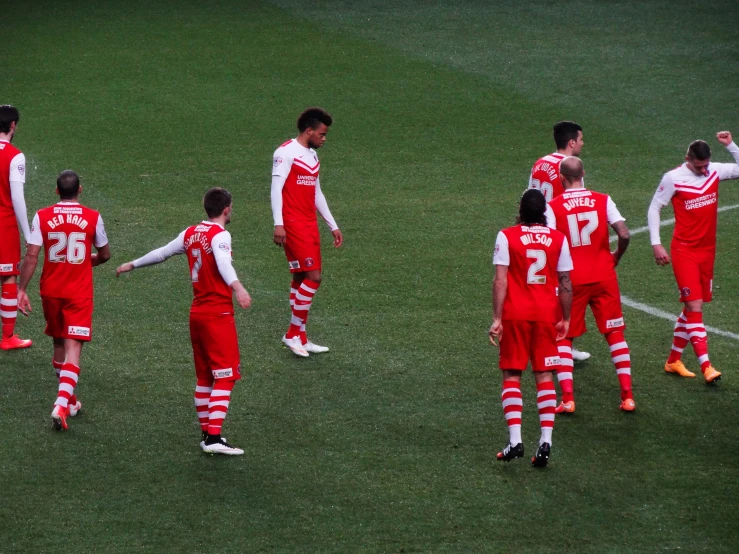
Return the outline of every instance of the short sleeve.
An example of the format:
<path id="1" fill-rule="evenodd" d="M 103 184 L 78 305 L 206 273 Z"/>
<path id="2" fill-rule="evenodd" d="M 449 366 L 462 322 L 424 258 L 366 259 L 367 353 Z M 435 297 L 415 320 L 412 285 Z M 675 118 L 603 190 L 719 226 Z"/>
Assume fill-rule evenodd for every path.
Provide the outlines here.
<path id="1" fill-rule="evenodd" d="M 552 229 L 556 229 L 556 217 L 553 210 L 549 204 L 547 204 L 546 211 L 545 213 L 547 226 Z"/>
<path id="2" fill-rule="evenodd" d="M 292 158 L 286 153 L 284 148 L 278 148 L 275 152 L 273 158 L 273 166 L 272 175 L 287 178 L 292 162 Z"/>
<path id="3" fill-rule="evenodd" d="M 505 234 L 501 230 L 497 236 L 493 258 L 493 265 L 510 266 L 510 257 L 508 240 Z"/>
<path id="4" fill-rule="evenodd" d="M 674 184 L 671 178 L 668 174 L 665 174 L 654 196 L 654 201 L 658 202 L 660 205 L 665 206 L 669 204 L 675 192 L 674 188 Z"/>
<path id="5" fill-rule="evenodd" d="M 108 240 L 104 225 L 103 219 L 101 215 L 98 215 L 98 221 L 96 225 L 95 234 L 93 243 L 96 248 L 101 248 L 108 244 Z"/>
<path id="6" fill-rule="evenodd" d="M 33 219 L 31 229 L 30 237 L 27 244 L 31 245 L 42 246 L 43 244 L 43 239 L 40 227 L 40 221 L 38 213 L 36 213 Z"/>
<path id="7" fill-rule="evenodd" d="M 562 246 L 560 254 L 557 265 L 557 271 L 560 272 L 568 271 L 572 271 L 574 267 L 572 260 L 568 243 L 566 239 L 562 241 Z"/>
<path id="8" fill-rule="evenodd" d="M 9 169 L 9 182 L 18 182 L 25 183 L 26 163 L 25 157 L 23 153 L 20 153 L 12 158 Z"/>
<path id="9" fill-rule="evenodd" d="M 625 221 L 625 219 L 620 213 L 615 203 L 609 195 L 607 198 L 607 216 L 608 224 L 612 225 L 618 222 Z"/>

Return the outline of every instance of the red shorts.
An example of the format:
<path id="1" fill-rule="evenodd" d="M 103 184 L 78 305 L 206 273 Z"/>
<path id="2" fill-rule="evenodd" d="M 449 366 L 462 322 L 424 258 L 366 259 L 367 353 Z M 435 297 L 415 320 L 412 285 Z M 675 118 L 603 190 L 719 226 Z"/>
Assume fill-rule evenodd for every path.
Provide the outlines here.
<path id="1" fill-rule="evenodd" d="M 678 288 L 681 302 L 700 300 L 707 302 L 712 301 L 712 285 L 714 274 L 715 250 L 682 250 L 671 247 L 672 265 Z"/>
<path id="2" fill-rule="evenodd" d="M 606 334 L 613 331 L 625 329 L 621 303 L 620 292 L 617 277 L 601 282 L 573 286 L 573 299 L 571 313 L 571 322 L 567 338 L 574 338 L 582 335 L 587 331 L 585 319 L 586 307 L 590 306 L 601 334 Z"/>
<path id="3" fill-rule="evenodd" d="M 518 320 L 502 320 L 503 330 L 500 341 L 500 347 L 499 368 L 503 370 L 525 370 L 530 360 L 533 371 L 553 371 L 559 368 L 560 364 L 559 352 L 556 343 L 556 334 L 555 322 L 534 322 Z"/>
<path id="4" fill-rule="evenodd" d="M 56 339 L 73 339 L 86 342 L 92 340 L 92 318 L 94 303 L 92 298 L 79 298 L 67 299 L 42 296 L 42 306 L 46 323 L 45 334 Z"/>
<path id="5" fill-rule="evenodd" d="M 0 223 L 0 276 L 4 276 L 19 275 L 20 271 L 21 252 L 20 235 L 15 219 L 12 225 Z"/>
<path id="6" fill-rule="evenodd" d="M 320 237 L 317 223 L 312 224 L 293 224 L 284 226 L 287 235 L 284 249 L 288 262 L 291 273 L 296 273 L 321 269 L 321 260 Z"/>
<path id="7" fill-rule="evenodd" d="M 241 379 L 239 345 L 234 316 L 230 314 L 214 314 L 190 313 L 190 333 L 197 379 L 212 382 L 216 380 L 235 381 Z"/>

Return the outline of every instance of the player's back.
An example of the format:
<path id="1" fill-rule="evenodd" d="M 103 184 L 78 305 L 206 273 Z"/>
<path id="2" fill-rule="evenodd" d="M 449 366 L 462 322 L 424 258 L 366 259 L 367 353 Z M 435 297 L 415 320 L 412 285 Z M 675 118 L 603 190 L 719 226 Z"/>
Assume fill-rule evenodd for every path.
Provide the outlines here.
<path id="1" fill-rule="evenodd" d="M 10 187 L 10 180 L 17 180 L 12 178 L 11 173 L 17 174 L 19 180 L 24 180 L 25 168 L 25 160 L 21 152 L 10 143 L 4 141 L 0 141 L 0 225 L 6 220 L 10 221 L 14 224 L 15 220 L 15 216 L 13 208 Z"/>
<path id="2" fill-rule="evenodd" d="M 531 226 L 517 225 L 500 231 L 506 238 L 509 255 L 508 276 L 508 290 L 503 310 L 503 319 L 556 322 L 558 318 L 558 303 L 557 294 L 558 278 L 557 267 L 562 251 L 566 246 L 564 235 L 556 230 L 540 225 Z"/>
<path id="3" fill-rule="evenodd" d="M 102 226 L 100 215 L 96 210 L 83 206 L 76 202 L 66 202 L 62 201 L 52 206 L 39 210 L 34 218 L 31 232 L 33 236 L 40 237 L 45 251 L 44 262 L 40 283 L 41 296 L 58 298 L 93 298 L 92 248 L 94 242 L 101 246 L 107 243 Z"/>
<path id="4" fill-rule="evenodd" d="M 555 152 L 539 159 L 534 165 L 531 172 L 528 188 L 540 190 L 545 197 L 548 202 L 563 193 L 564 189 L 561 182 L 560 171 L 560 166 L 561 162 L 566 156 L 562 154 Z"/>
<path id="5" fill-rule="evenodd" d="M 233 305 L 231 288 L 224 280 L 219 271 L 213 249 L 218 241 L 218 235 L 222 233 L 228 234 L 223 227 L 213 222 L 204 221 L 190 227 L 185 231 L 183 239 L 191 276 L 194 296 L 191 311 L 199 313 L 233 314 Z"/>
<path id="6" fill-rule="evenodd" d="M 316 187 L 319 178 L 320 164 L 315 150 L 303 146 L 295 139 L 291 139 L 280 146 L 274 153 L 273 175 L 280 175 L 286 178 L 282 193 L 283 199 L 283 217 L 285 224 L 296 222 L 313 222 L 317 220 L 315 199 Z"/>
<path id="7" fill-rule="evenodd" d="M 586 284 L 603 281 L 615 277 L 615 263 L 610 250 L 609 235 L 609 221 L 622 220 L 613 206 L 609 217 L 609 207 L 612 203 L 608 195 L 585 189 L 578 189 L 566 191 L 561 195 L 548 203 L 556 218 L 556 228 L 567 236 L 574 267 L 570 275 L 571 280 L 574 285 Z"/>

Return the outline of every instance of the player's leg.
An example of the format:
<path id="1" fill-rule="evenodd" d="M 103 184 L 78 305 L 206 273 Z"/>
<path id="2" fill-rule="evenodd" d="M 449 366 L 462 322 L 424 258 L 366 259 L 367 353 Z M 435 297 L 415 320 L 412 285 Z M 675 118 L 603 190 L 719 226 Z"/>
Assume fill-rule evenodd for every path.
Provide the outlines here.
<path id="1" fill-rule="evenodd" d="M 65 360 L 65 339 L 58 337 L 53 337 L 53 352 L 52 365 L 58 381 L 61 381 L 61 373 Z M 69 400 L 68 405 L 69 416 L 75 417 L 82 409 L 82 403 L 78 400 L 77 395 L 73 393 Z"/>
<path id="2" fill-rule="evenodd" d="M 541 432 L 539 446 L 535 455 L 532 459 L 532 464 L 536 467 L 543 467 L 547 465 L 551 449 L 557 397 L 554 384 L 553 371 L 557 370 L 560 364 L 560 359 L 556 342 L 556 329 L 554 323 L 536 322 L 534 326 L 531 357 L 531 361 L 537 388 L 537 401 Z"/>
<path id="3" fill-rule="evenodd" d="M 621 400 L 620 409 L 630 412 L 637 408 L 633 398 L 632 387 L 630 351 L 624 335 L 625 325 L 622 310 L 619 287 L 617 277 L 593 285 L 593 293 L 590 305 L 599 330 L 608 343 L 619 383 Z"/>
<path id="4" fill-rule="evenodd" d="M 499 366 L 502 371 L 502 393 L 501 398 L 504 416 L 509 432 L 509 441 L 503 449 L 497 453 L 497 461 L 509 461 L 523 456 L 524 450 L 521 433 L 522 412 L 523 406 L 521 388 L 521 375 L 528 365 L 529 358 L 528 354 L 530 339 L 530 322 L 506 320 L 503 323 L 503 333 L 500 339 L 500 345 Z"/>
<path id="5" fill-rule="evenodd" d="M 688 321 L 687 312 L 689 302 L 695 308 L 694 300 L 703 300 L 700 288 L 700 270 L 698 262 L 693 254 L 679 249 L 671 248 L 672 266 L 681 300 L 685 305 L 674 326 L 672 347 L 664 368 L 666 372 L 676 374 L 683 377 L 694 378 L 695 374 L 687 369 L 681 359 L 682 353 L 690 338 L 687 326 Z"/>
<path id="6" fill-rule="evenodd" d="M 707 384 L 717 383 L 721 378 L 721 373 L 714 368 L 709 360 L 708 347 L 708 339 L 703 320 L 703 304 L 712 300 L 712 289 L 715 254 L 711 251 L 699 253 L 700 290 L 702 298 L 685 302 L 687 324 L 686 327 L 691 344 L 700 364 L 701 371 Z"/>
<path id="7" fill-rule="evenodd" d="M 585 313 L 590 297 L 590 285 L 584 285 L 574 286 L 569 336 L 557 344 L 560 358 L 560 365 L 557 370 L 557 378 L 562 395 L 562 402 L 556 409 L 556 413 L 574 413 L 575 409 L 574 388 L 574 367 L 572 351 L 573 339 L 581 336 L 586 332 Z"/>
<path id="8" fill-rule="evenodd" d="M 15 335 L 15 328 L 17 316 L 17 283 L 15 274 L 8 275 L 7 272 L 0 272 L 0 284 L 1 288 L 0 299 L 0 319 L 2 323 L 2 338 L 0 341 L 0 349 L 5 350 L 27 348 L 32 345 L 32 341 L 28 339 L 22 339 Z M 4 267 L 0 266 L 3 269 L 9 269 L 14 266 Z"/>
<path id="9" fill-rule="evenodd" d="M 54 407 L 51 415 L 53 427 L 58 430 L 67 429 L 67 425 L 66 418 L 69 414 L 69 403 L 71 398 L 78 383 L 80 372 L 80 358 L 83 345 L 83 341 L 66 337 L 64 337 L 65 360 L 61 368 L 57 397 L 54 403 Z"/>
<path id="10" fill-rule="evenodd" d="M 208 406 L 213 384 L 213 376 L 210 368 L 207 348 L 208 344 L 207 327 L 207 316 L 190 313 L 189 327 L 196 378 L 196 383 L 194 393 L 194 404 L 201 432 L 201 440 L 200 445 L 202 449 L 208 434 L 209 418 Z"/>
<path id="11" fill-rule="evenodd" d="M 231 394 L 237 380 L 241 379 L 240 368 L 240 359 L 237 334 L 234 317 L 230 315 L 208 316 L 204 326 L 200 330 L 201 339 L 207 346 L 207 365 L 212 377 L 212 388 L 208 402 L 208 424 L 207 435 L 202 446 L 204 452 L 212 454 L 239 455 L 243 454 L 244 450 L 231 446 L 221 435 L 222 427 L 230 406 Z"/>

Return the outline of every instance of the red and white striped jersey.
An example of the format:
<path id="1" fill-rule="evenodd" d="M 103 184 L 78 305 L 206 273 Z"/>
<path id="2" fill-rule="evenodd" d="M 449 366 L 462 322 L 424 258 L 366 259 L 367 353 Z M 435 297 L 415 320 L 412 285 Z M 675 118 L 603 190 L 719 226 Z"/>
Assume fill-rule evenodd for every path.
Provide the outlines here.
<path id="1" fill-rule="evenodd" d="M 571 271 L 573 265 L 565 235 L 556 230 L 543 226 L 531 226 L 517 225 L 501 230 L 497 236 L 493 264 L 508 266 L 508 287 L 503 309 L 503 320 L 514 320 L 557 322 L 559 312 L 557 292 L 558 284 L 557 272 Z"/>
<path id="2" fill-rule="evenodd" d="M 319 182 L 320 163 L 314 150 L 303 146 L 295 139 L 291 139 L 280 146 L 274 153 L 273 168 L 272 176 L 281 176 L 286 178 L 282 192 L 282 216 L 285 224 L 313 222 L 317 221 L 316 212 L 316 188 Z"/>
<path id="3" fill-rule="evenodd" d="M 609 237 L 609 225 L 624 220 L 610 196 L 581 188 L 568 190 L 547 204 L 554 218 L 553 226 L 567 237 L 573 261 L 574 268 L 570 275 L 573 285 L 594 283 L 611 279 L 616 276 L 614 260 L 610 250 Z"/>
<path id="4" fill-rule="evenodd" d="M 45 252 L 43 268 L 40 280 L 40 296 L 58 298 L 93 298 L 92 246 L 99 248 L 105 246 L 108 242 L 102 218 L 98 212 L 74 202 L 61 201 L 55 205 L 39 210 L 35 215 L 33 220 L 29 245 L 43 246 Z"/>
<path id="5" fill-rule="evenodd" d="M 190 269 L 194 296 L 190 312 L 197 313 L 234 313 L 230 283 L 225 281 L 218 266 L 217 257 L 228 257 L 229 261 L 232 256 L 230 234 L 220 224 L 204 221 L 187 229 L 182 236 L 182 245 L 187 256 Z"/>
<path id="6" fill-rule="evenodd" d="M 8 225 L 16 225 L 16 217 L 12 202 L 10 183 L 11 181 L 25 183 L 25 157 L 21 151 L 16 148 L 10 143 L 6 141 L 0 141 L 0 227 Z"/>
<path id="7" fill-rule="evenodd" d="M 676 221 L 673 237 L 673 246 L 680 248 L 699 249 L 715 249 L 718 208 L 719 185 L 721 180 L 734 179 L 739 178 L 739 163 L 713 163 L 706 166 L 706 175 L 697 175 L 684 164 L 664 174 L 661 182 L 653 199 L 663 207 L 672 201 Z M 734 157 L 739 162 L 739 147 L 733 143 L 726 148 Z"/>
<path id="8" fill-rule="evenodd" d="M 544 195 L 547 201 L 549 201 L 563 193 L 564 191 L 560 176 L 560 167 L 561 161 L 567 156 L 556 152 L 539 159 L 534 165 L 531 172 L 528 188 L 540 190 Z"/>

